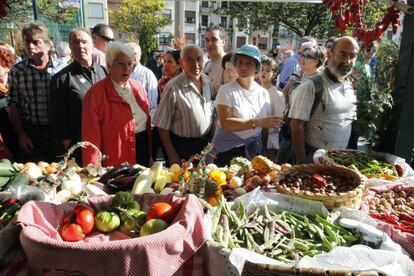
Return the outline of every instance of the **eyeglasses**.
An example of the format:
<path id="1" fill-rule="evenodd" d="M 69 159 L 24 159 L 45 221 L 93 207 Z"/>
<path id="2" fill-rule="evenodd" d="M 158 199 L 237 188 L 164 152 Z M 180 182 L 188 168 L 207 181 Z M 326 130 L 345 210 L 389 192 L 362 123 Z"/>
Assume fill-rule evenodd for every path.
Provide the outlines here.
<path id="1" fill-rule="evenodd" d="M 312 59 L 316 60 L 316 57 L 310 54 L 302 54 L 302 58 L 307 59 Z"/>
<path id="2" fill-rule="evenodd" d="M 96 35 L 98 36 L 104 40 L 105 42 L 110 43 L 108 42 L 112 42 L 115 40 L 112 38 L 110 38 L 104 35 L 98 34 Z"/>

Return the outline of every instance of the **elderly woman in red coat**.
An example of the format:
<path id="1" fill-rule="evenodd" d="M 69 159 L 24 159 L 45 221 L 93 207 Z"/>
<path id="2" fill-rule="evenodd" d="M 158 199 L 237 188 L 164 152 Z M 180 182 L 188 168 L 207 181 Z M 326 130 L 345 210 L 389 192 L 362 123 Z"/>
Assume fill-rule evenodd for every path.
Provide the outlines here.
<path id="1" fill-rule="evenodd" d="M 142 85 L 130 79 L 131 72 L 133 71 L 133 66 L 134 50 L 129 46 L 120 42 L 114 42 L 108 45 L 106 55 L 107 68 L 109 72 L 109 76 L 100 81 L 89 89 L 83 101 L 82 120 L 82 140 L 91 142 L 97 146 L 108 158 L 103 162 L 103 166 L 116 166 L 124 162 L 148 166 L 151 141 L 149 106 L 145 90 Z M 96 164 L 97 160 L 97 154 L 92 148 L 83 149 L 83 165 L 85 166 L 90 163 Z"/>

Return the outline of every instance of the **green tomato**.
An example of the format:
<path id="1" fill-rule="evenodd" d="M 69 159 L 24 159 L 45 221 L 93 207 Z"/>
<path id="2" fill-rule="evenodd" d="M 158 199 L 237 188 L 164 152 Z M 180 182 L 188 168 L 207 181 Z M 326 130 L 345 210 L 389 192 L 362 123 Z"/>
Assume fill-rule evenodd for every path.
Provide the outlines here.
<path id="1" fill-rule="evenodd" d="M 145 223 L 146 219 L 146 213 L 142 211 L 137 211 L 139 212 L 134 212 L 130 217 L 126 218 L 124 222 L 123 223 L 124 228 L 128 231 L 139 230 L 140 227 Z"/>
<path id="2" fill-rule="evenodd" d="M 124 223 L 127 219 L 133 217 L 138 216 L 141 211 L 139 209 L 129 208 L 130 209 L 123 210 L 119 212 L 120 214 L 121 223 Z"/>
<path id="3" fill-rule="evenodd" d="M 120 225 L 120 219 L 118 215 L 114 212 L 104 211 L 100 211 L 102 212 L 98 212 L 95 216 L 95 225 L 98 230 L 105 233 L 111 232 L 117 229 Z"/>

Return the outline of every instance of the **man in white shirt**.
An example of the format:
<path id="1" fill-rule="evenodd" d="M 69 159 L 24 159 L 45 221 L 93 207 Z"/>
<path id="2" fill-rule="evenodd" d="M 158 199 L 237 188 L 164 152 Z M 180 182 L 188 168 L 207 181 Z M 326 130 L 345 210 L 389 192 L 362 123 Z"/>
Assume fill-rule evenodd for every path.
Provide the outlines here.
<path id="1" fill-rule="evenodd" d="M 211 27 L 207 29 L 204 40 L 206 50 L 210 59 L 206 63 L 203 72 L 208 75 L 211 81 L 212 89 L 212 95 L 214 99 L 217 94 L 218 90 L 220 86 L 223 72 L 222 64 L 221 64 L 223 56 L 226 54 L 224 50 L 226 33 L 221 27 L 216 25 Z"/>
<path id="2" fill-rule="evenodd" d="M 288 117 L 292 119 L 291 123 L 292 141 L 296 163 L 311 162 L 314 149 L 321 148 L 346 148 L 348 143 L 352 127 L 351 124 L 356 111 L 356 96 L 351 83 L 348 77 L 351 73 L 356 60 L 359 47 L 355 39 L 348 36 L 344 36 L 334 41 L 333 47 L 328 54 L 329 62 L 328 66 L 323 72 L 319 73 L 321 79 L 323 90 L 318 104 L 312 114 L 313 107 L 316 97 L 314 80 L 309 79 L 297 87 L 294 94 Z"/>
<path id="3" fill-rule="evenodd" d="M 131 78 L 140 82 L 143 87 L 145 88 L 150 106 L 150 114 L 152 118 L 155 113 L 157 107 L 158 93 L 158 84 L 157 79 L 153 72 L 148 68 L 142 65 L 140 61 L 142 54 L 141 48 L 139 44 L 131 42 L 127 44 L 132 47 L 135 51 L 134 64 L 135 67 L 131 75 Z"/>

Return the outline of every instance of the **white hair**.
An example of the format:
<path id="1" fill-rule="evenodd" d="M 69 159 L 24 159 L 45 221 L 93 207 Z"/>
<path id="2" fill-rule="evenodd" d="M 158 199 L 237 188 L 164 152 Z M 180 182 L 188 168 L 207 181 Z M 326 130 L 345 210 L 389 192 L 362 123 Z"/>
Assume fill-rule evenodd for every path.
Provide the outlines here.
<path id="1" fill-rule="evenodd" d="M 55 44 L 55 49 L 56 53 L 59 58 L 70 57 L 71 53 L 71 51 L 69 47 L 69 43 L 65 41 L 57 41 Z"/>
<path id="2" fill-rule="evenodd" d="M 125 44 L 121 42 L 115 41 L 117 42 L 112 42 L 107 45 L 106 57 L 106 61 L 107 65 L 111 66 L 114 60 L 118 54 L 122 53 L 128 56 L 129 58 L 134 59 L 135 51 L 130 45 Z"/>
<path id="3" fill-rule="evenodd" d="M 133 48 L 136 54 L 137 53 L 141 53 L 141 48 L 139 44 L 135 42 L 130 42 L 125 44 Z"/>
<path id="4" fill-rule="evenodd" d="M 186 44 L 182 49 L 180 55 L 180 57 L 182 60 L 190 49 L 196 49 L 198 53 L 199 57 L 204 58 L 204 54 L 202 49 L 198 46 L 194 44 Z"/>

